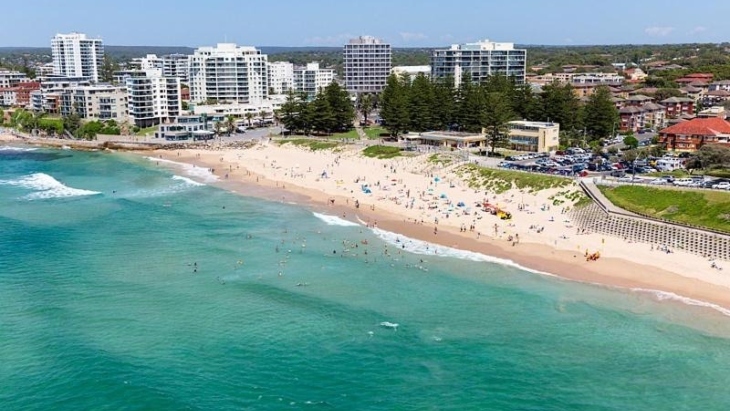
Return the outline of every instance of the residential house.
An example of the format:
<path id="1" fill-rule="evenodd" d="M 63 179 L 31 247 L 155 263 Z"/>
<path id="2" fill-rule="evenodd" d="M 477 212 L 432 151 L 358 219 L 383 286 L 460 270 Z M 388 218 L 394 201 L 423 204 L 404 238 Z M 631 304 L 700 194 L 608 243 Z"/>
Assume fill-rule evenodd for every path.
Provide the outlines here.
<path id="1" fill-rule="evenodd" d="M 708 87 L 708 91 L 722 90 L 729 91 L 730 91 L 730 80 L 721 80 L 723 81 L 719 81 L 711 83 L 710 83 Z"/>
<path id="2" fill-rule="evenodd" d="M 707 107 L 717 105 L 721 105 L 725 102 L 730 100 L 730 91 L 722 89 L 709 91 L 705 93 L 701 100 L 702 106 Z"/>
<path id="3" fill-rule="evenodd" d="M 693 74 L 688 74 L 680 78 L 675 80 L 675 82 L 682 85 L 686 85 L 697 81 L 701 81 L 707 83 L 711 82 L 714 74 L 708 73 L 691 73 Z"/>
<path id="4" fill-rule="evenodd" d="M 706 90 L 702 88 L 691 86 L 693 85 L 688 85 L 679 89 L 679 91 L 683 93 L 687 98 L 690 98 L 697 102 L 705 94 Z"/>
<path id="5" fill-rule="evenodd" d="M 628 82 L 633 83 L 639 83 L 645 80 L 649 76 L 642 69 L 637 67 L 627 68 L 629 69 L 624 70 L 624 74 L 626 77 Z"/>
<path id="6" fill-rule="evenodd" d="M 726 109 L 722 106 L 714 106 L 703 110 L 698 113 L 697 116 L 699 118 L 706 118 L 717 117 L 723 119 L 727 119 L 727 113 Z"/>
<path id="7" fill-rule="evenodd" d="M 676 124 L 660 131 L 659 134 L 659 142 L 664 145 L 668 150 L 677 151 L 696 151 L 706 144 L 720 144 L 730 147 L 730 122 L 718 117 L 710 118 L 698 118 Z"/>

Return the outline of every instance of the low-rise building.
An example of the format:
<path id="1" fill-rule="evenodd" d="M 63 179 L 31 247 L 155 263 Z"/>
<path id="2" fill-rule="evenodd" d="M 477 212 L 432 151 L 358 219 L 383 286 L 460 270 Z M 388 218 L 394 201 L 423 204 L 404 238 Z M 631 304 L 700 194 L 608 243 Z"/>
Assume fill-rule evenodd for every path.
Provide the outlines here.
<path id="1" fill-rule="evenodd" d="M 714 82 L 709 84 L 708 87 L 708 91 L 714 91 L 719 90 L 730 91 L 730 80 L 722 80 L 720 81 Z"/>
<path id="2" fill-rule="evenodd" d="M 730 123 L 725 120 L 718 117 L 710 118 L 697 118 L 679 123 L 662 130 L 659 133 L 659 142 L 665 145 L 668 150 L 677 151 L 696 151 L 706 144 L 719 144 L 730 146 Z"/>
<path id="3" fill-rule="evenodd" d="M 103 120 L 114 120 L 118 122 L 128 121 L 127 92 L 125 88 L 111 85 L 93 85 L 91 86 L 79 86 L 66 89 L 61 95 L 60 115 L 64 116 L 68 116 L 75 112 L 80 118 L 86 119 Z"/>
<path id="4" fill-rule="evenodd" d="M 656 129 L 663 128 L 666 124 L 665 106 L 654 103 L 650 99 L 642 104 L 629 104 L 619 109 L 620 124 L 618 128 L 622 131 L 629 131 L 636 132 L 647 128 Z"/>
<path id="5" fill-rule="evenodd" d="M 31 92 L 38 90 L 40 90 L 40 82 L 29 81 L 20 83 L 13 87 L 0 88 L 0 106 L 13 107 L 21 107 L 25 108 L 31 106 Z"/>
<path id="6" fill-rule="evenodd" d="M 423 75 L 428 78 L 430 78 L 431 72 L 431 67 L 428 65 L 424 65 L 420 66 L 395 66 L 391 69 L 391 73 L 400 76 L 407 76 L 411 82 L 419 75 Z"/>
<path id="7" fill-rule="evenodd" d="M 214 136 L 215 123 L 226 121 L 226 116 L 220 115 L 186 115 L 186 116 L 177 116 L 173 122 L 161 125 L 155 133 L 155 138 L 160 138 L 168 140 L 208 140 Z"/>
<path id="8" fill-rule="evenodd" d="M 508 143 L 510 148 L 516 150 L 534 152 L 550 152 L 558 149 L 559 145 L 559 124 L 550 122 L 520 121 L 512 121 L 508 123 L 509 130 Z"/>
<path id="9" fill-rule="evenodd" d="M 21 83 L 31 81 L 24 73 L 16 71 L 0 70 L 0 88 L 9 88 L 14 87 Z"/>
<path id="10" fill-rule="evenodd" d="M 723 119 L 727 119 L 727 113 L 726 109 L 722 106 L 714 106 L 700 111 L 697 115 L 698 118 L 710 118 L 715 117 Z"/>
<path id="11" fill-rule="evenodd" d="M 660 102 L 666 109 L 666 117 L 671 119 L 680 117 L 684 114 L 685 115 L 694 115 L 695 107 L 695 100 L 685 97 L 670 97 Z"/>
<path id="12" fill-rule="evenodd" d="M 447 149 L 451 148 L 456 149 L 486 148 L 486 139 L 484 134 L 476 133 L 441 131 L 428 131 L 430 132 L 415 133 L 403 135 L 401 138 L 409 144 L 419 144 L 438 147 Z"/>
<path id="13" fill-rule="evenodd" d="M 69 77 L 52 75 L 45 78 L 41 82 L 39 90 L 30 91 L 30 105 L 32 110 L 38 112 L 43 112 L 51 114 L 60 114 L 61 98 L 64 91 L 72 87 L 87 86 L 91 84 L 91 77 Z"/>

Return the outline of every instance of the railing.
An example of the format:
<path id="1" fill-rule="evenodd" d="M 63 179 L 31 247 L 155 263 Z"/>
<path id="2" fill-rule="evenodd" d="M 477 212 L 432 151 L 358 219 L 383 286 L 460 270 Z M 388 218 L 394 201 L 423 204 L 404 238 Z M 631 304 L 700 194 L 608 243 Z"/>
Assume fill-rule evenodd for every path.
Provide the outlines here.
<path id="1" fill-rule="evenodd" d="M 625 213 L 609 210 L 607 206 L 601 202 L 585 184 L 582 180 L 580 186 L 588 196 L 608 214 L 631 218 L 635 218 L 638 216 L 644 219 L 681 228 L 690 228 L 700 231 L 707 232 L 724 236 L 730 236 L 730 231 L 726 231 L 685 223 L 680 223 L 675 221 L 657 217 L 641 212 L 625 210 Z M 593 184 L 596 185 L 596 190 L 598 184 Z"/>

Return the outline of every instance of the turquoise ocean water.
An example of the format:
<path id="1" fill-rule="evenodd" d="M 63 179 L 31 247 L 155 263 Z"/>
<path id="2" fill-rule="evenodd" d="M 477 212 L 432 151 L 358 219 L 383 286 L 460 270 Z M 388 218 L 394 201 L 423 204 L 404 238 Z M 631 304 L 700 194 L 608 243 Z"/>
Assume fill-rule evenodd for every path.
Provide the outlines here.
<path id="1" fill-rule="evenodd" d="M 234 195 L 208 184 L 205 172 L 120 154 L 39 149 L 0 148 L 0 410 L 256 410 L 311 409 L 354 410 L 727 410 L 730 404 L 730 318 L 713 311 L 665 301 L 645 293 L 623 292 L 569 282 L 486 261 L 484 257 L 436 248 L 383 232 L 376 232 L 296 206 Z"/>

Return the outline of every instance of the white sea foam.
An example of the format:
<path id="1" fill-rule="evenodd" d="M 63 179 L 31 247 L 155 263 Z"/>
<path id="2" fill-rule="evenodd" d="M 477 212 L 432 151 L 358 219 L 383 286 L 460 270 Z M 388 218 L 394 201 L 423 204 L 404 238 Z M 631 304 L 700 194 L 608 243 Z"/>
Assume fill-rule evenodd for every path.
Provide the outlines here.
<path id="1" fill-rule="evenodd" d="M 657 290 L 640 288 L 631 288 L 631 291 L 639 293 L 651 294 L 658 301 L 673 301 L 680 302 L 687 305 L 712 309 L 726 316 L 730 316 L 730 309 L 711 303 L 682 296 L 674 293 Z"/>
<path id="2" fill-rule="evenodd" d="M 146 157 L 148 160 L 167 164 L 172 165 L 183 170 L 187 175 L 206 182 L 216 182 L 219 178 L 208 169 L 203 167 L 199 167 L 190 164 L 163 159 L 152 157 Z"/>
<path id="3" fill-rule="evenodd" d="M 462 250 L 454 248 L 431 243 L 425 241 L 414 239 L 395 233 L 376 228 L 372 228 L 373 233 L 386 242 L 406 251 L 416 254 L 443 257 L 448 257 L 480 262 L 488 262 L 517 268 L 521 270 L 552 277 L 559 277 L 551 273 L 535 270 L 522 266 L 511 260 L 491 256 L 466 250 Z"/>
<path id="4" fill-rule="evenodd" d="M 181 181 L 189 185 L 196 186 L 204 186 L 205 184 L 198 182 L 187 177 L 175 175 L 173 175 L 171 179 Z"/>
<path id="5" fill-rule="evenodd" d="M 336 216 L 321 214 L 315 212 L 313 215 L 327 224 L 327 225 L 348 227 L 359 226 L 359 224 L 346 220 Z"/>
<path id="6" fill-rule="evenodd" d="M 100 194 L 100 192 L 69 187 L 60 182 L 51 176 L 43 173 L 36 173 L 19 178 L 16 180 L 0 180 L 0 184 L 7 185 L 16 186 L 36 191 L 23 197 L 32 200 L 39 199 L 64 198 L 70 197 L 84 196 Z"/>
<path id="7" fill-rule="evenodd" d="M 22 147 L 6 146 L 0 146 L 0 151 L 22 152 L 36 151 L 38 149 L 36 148 L 26 148 Z"/>

